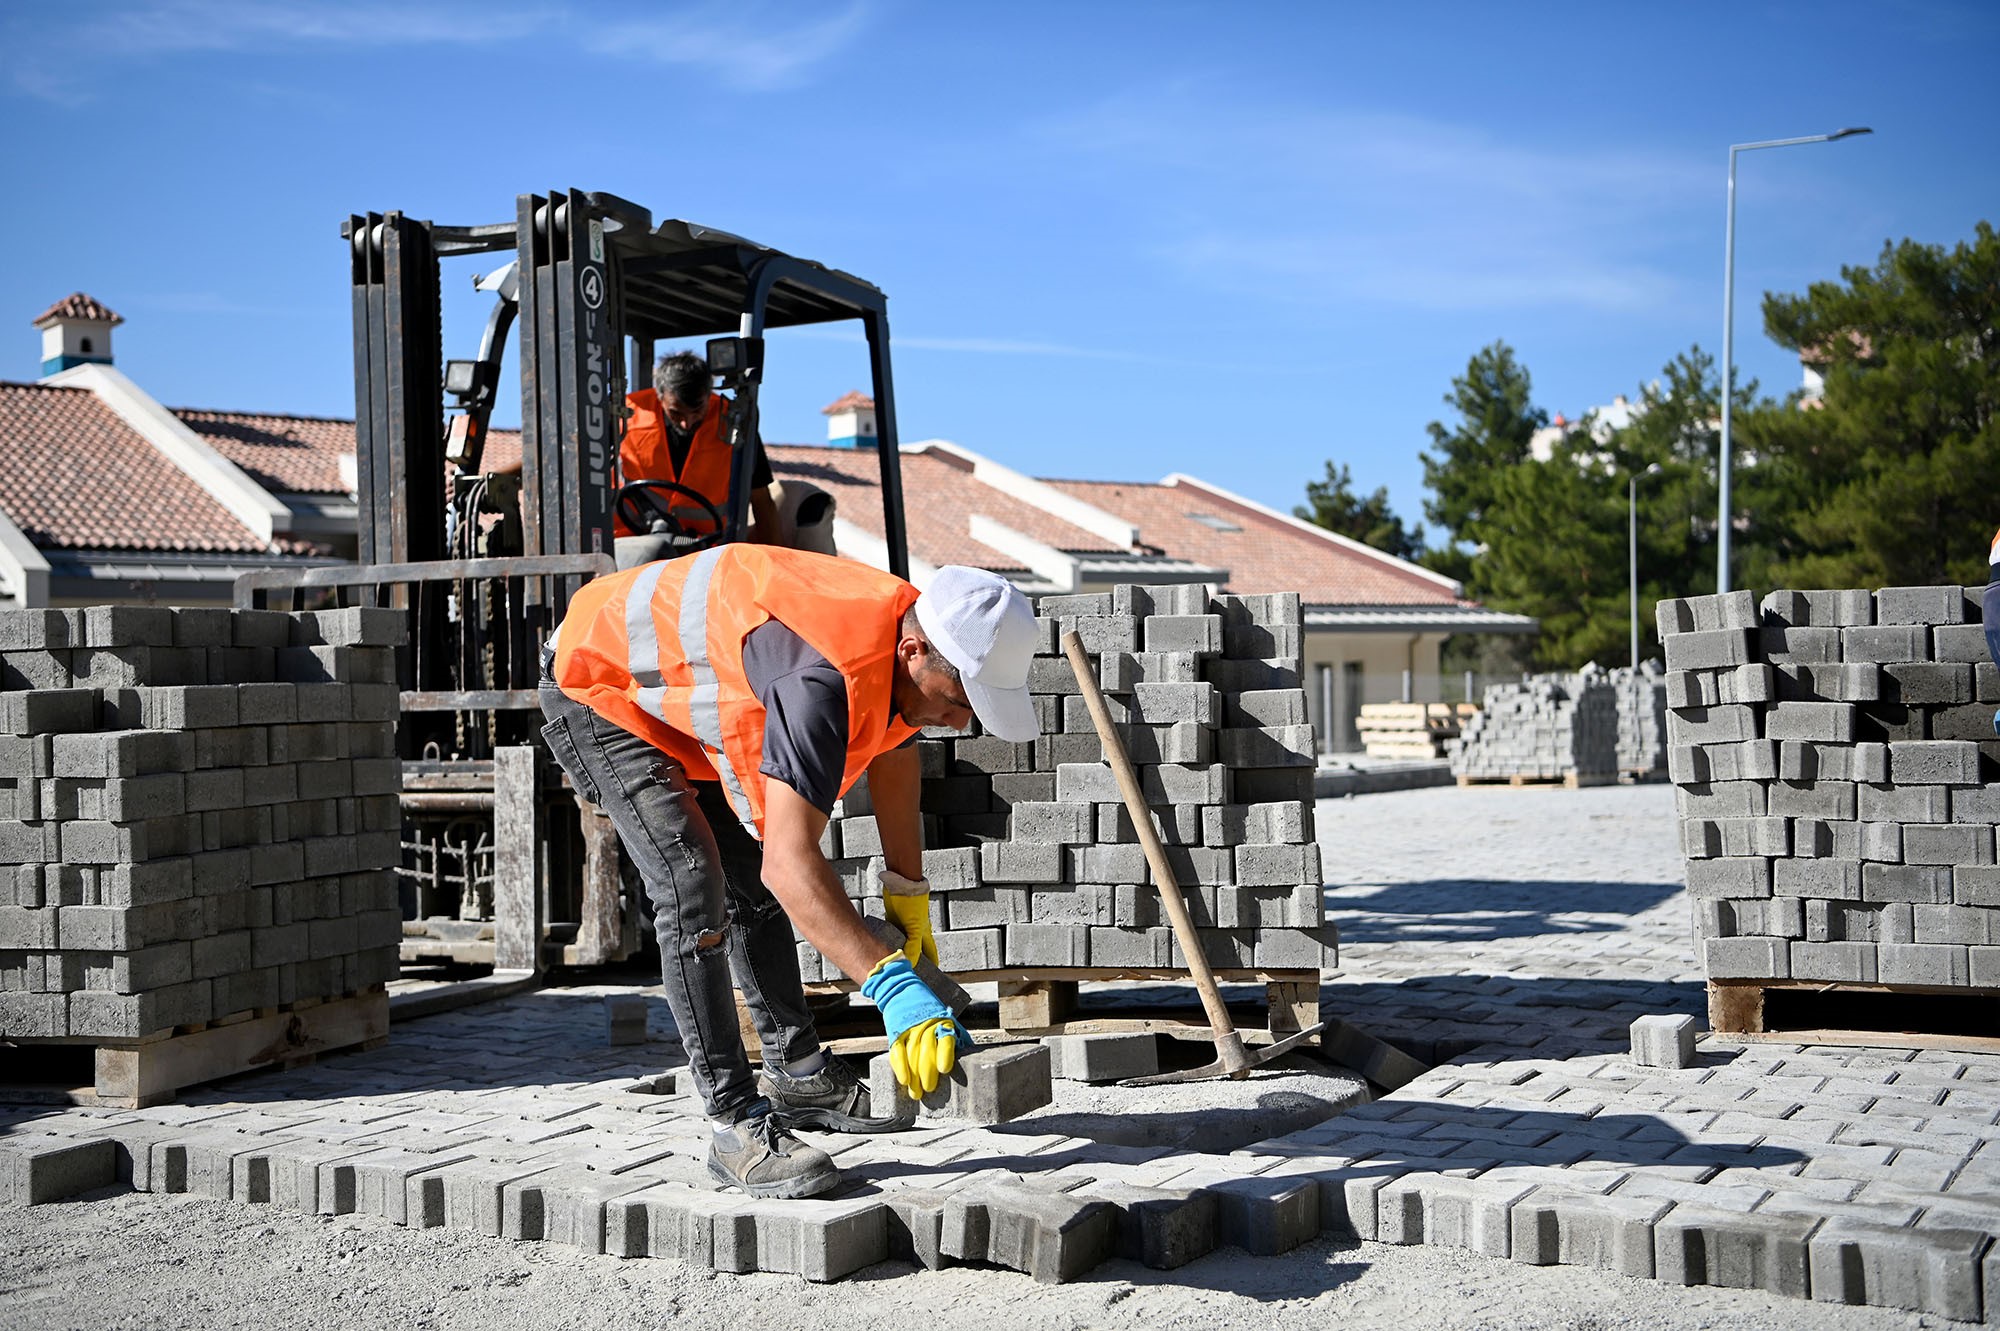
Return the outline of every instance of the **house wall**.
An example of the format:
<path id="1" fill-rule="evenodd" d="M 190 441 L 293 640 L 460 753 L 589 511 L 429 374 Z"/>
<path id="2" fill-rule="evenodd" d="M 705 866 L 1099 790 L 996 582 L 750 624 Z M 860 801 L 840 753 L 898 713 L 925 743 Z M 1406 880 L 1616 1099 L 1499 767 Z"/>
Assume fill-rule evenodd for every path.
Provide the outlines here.
<path id="1" fill-rule="evenodd" d="M 1304 637 L 1303 658 L 1309 715 L 1318 734 L 1321 752 L 1359 752 L 1361 747 L 1353 722 L 1362 704 L 1401 701 L 1404 671 L 1413 671 L 1412 696 L 1415 701 L 1435 701 L 1440 697 L 1440 653 L 1446 634 L 1401 632 L 1384 633 L 1307 631 Z M 1350 665 L 1360 666 L 1358 691 L 1354 686 Z M 1336 723 L 1330 730 L 1326 718 L 1329 701 Z"/>

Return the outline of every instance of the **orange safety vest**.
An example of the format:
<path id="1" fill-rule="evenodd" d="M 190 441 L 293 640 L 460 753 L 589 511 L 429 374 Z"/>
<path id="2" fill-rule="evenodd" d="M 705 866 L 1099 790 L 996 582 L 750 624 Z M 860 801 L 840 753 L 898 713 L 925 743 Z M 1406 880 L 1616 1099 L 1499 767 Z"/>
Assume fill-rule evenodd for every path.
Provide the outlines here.
<path id="1" fill-rule="evenodd" d="M 774 619 L 792 630 L 836 667 L 846 684 L 848 743 L 840 790 L 844 794 L 876 758 L 917 732 L 893 712 L 894 651 L 904 613 L 919 595 L 910 583 L 851 560 L 783 548 L 735 543 L 597 578 L 577 592 L 558 631 L 553 677 L 563 693 L 611 723 L 654 744 L 681 764 L 691 780 L 720 780 L 742 825 L 761 840 L 765 809 L 762 757 L 766 712 L 748 685 L 741 645 L 752 630 Z"/>
<path id="2" fill-rule="evenodd" d="M 663 413 L 656 390 L 649 388 L 627 395 L 626 402 L 632 412 L 619 450 L 622 481 L 656 479 L 679 483 L 708 499 L 725 516 L 728 510 L 731 452 L 725 432 L 727 402 L 718 394 L 710 393 L 703 418 L 695 430 L 682 469 L 675 471 Z M 704 511 L 675 495 L 659 495 L 684 514 L 685 529 L 696 534 L 711 531 L 714 525 Z M 614 534 L 621 537 L 636 534 L 614 513 Z"/>

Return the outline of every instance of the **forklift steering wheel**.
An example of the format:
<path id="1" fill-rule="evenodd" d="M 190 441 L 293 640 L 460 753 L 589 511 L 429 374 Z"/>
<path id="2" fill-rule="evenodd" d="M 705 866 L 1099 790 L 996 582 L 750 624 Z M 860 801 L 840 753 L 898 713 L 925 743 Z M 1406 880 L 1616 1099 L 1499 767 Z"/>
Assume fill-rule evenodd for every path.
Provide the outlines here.
<path id="1" fill-rule="evenodd" d="M 655 524 L 664 521 L 664 534 L 686 542 L 685 554 L 705 549 L 722 539 L 726 523 L 722 513 L 704 495 L 679 483 L 654 479 L 642 479 L 626 483 L 618 490 L 614 504 L 616 514 L 628 529 L 637 534 L 654 533 Z M 703 511 L 702 515 L 713 525 L 710 531 L 698 533 L 688 530 L 689 518 L 675 512 L 668 496 L 689 500 Z"/>

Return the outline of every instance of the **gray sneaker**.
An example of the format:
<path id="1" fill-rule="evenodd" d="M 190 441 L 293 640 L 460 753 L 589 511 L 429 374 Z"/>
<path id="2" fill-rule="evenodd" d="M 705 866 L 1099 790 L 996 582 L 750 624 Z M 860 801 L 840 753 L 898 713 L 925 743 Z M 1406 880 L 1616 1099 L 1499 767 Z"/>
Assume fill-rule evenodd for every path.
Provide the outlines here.
<path id="1" fill-rule="evenodd" d="M 909 1118 L 871 1117 L 870 1091 L 844 1062 L 829 1054 L 825 1066 L 818 1072 L 801 1078 L 767 1065 L 759 1087 L 788 1127 L 855 1133 L 886 1132 L 909 1126 Z"/>
<path id="2" fill-rule="evenodd" d="M 827 1154 L 794 1138 L 786 1129 L 779 1116 L 767 1108 L 749 1113 L 726 1129 L 712 1135 L 707 1161 L 708 1171 L 722 1183 L 738 1187 L 751 1196 L 789 1199 L 820 1195 L 839 1186 L 842 1175 Z"/>

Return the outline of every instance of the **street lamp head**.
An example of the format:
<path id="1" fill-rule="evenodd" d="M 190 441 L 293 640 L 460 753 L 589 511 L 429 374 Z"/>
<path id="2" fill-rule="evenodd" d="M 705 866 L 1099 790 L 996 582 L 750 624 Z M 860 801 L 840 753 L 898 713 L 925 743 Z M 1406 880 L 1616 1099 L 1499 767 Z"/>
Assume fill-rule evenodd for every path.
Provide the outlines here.
<path id="1" fill-rule="evenodd" d="M 1656 462 L 1648 465 L 1642 474 L 1646 476 L 1650 476 L 1660 474 L 1663 470 L 1662 465 Z"/>
<path id="2" fill-rule="evenodd" d="M 1866 127 L 1847 127 L 1839 130 L 1827 136 L 1827 141 L 1835 141 L 1849 137 L 1872 134 L 1872 128 Z"/>

